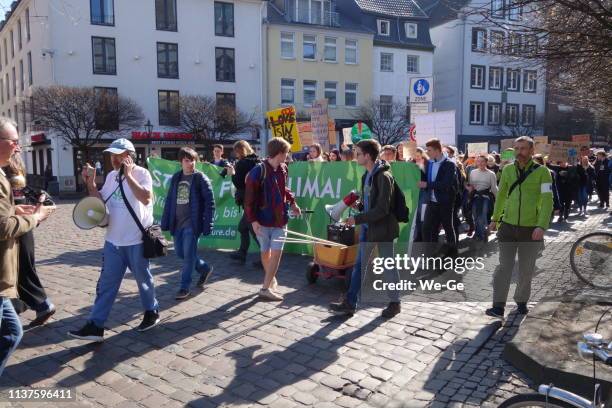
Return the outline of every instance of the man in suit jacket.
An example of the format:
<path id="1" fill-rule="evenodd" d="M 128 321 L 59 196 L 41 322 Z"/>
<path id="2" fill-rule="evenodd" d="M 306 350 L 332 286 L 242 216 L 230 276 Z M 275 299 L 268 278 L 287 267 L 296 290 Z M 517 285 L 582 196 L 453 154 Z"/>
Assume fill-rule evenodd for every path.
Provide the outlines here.
<path id="1" fill-rule="evenodd" d="M 0 376 L 9 358 L 19 343 L 23 334 L 21 323 L 10 299 L 17 297 L 18 260 L 19 252 L 17 238 L 36 227 L 38 223 L 47 218 L 53 211 L 55 207 L 50 207 L 23 205 L 15 206 L 11 186 L 5 174 L 1 168 L 7 166 L 12 155 L 20 153 L 19 139 L 15 124 L 11 119 L 0 118 L 0 326 L 2 330 L 0 337 Z"/>
<path id="2" fill-rule="evenodd" d="M 440 223 L 445 231 L 446 241 L 452 255 L 456 252 L 457 245 L 453 222 L 453 209 L 457 192 L 457 166 L 443 154 L 441 144 L 438 139 L 431 139 L 426 144 L 427 152 L 430 158 L 426 165 L 427 167 L 427 181 L 421 181 L 419 184 L 420 188 L 426 189 L 426 195 L 427 203 L 423 225 L 423 240 L 426 242 L 438 242 L 438 228 Z"/>

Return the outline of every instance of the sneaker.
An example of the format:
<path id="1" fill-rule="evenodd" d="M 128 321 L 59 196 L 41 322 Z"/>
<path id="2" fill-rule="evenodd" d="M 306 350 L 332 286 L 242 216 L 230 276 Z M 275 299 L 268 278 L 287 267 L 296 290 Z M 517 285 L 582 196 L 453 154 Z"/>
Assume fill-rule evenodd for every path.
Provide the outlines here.
<path id="1" fill-rule="evenodd" d="M 30 322 L 29 327 L 31 328 L 43 325 L 48 321 L 50 317 L 54 315 L 56 311 L 55 306 L 51 305 L 51 307 L 45 311 L 38 313 L 37 314 L 35 319 Z"/>
<path id="2" fill-rule="evenodd" d="M 273 278 L 270 285 L 270 289 L 275 292 L 277 292 L 278 287 L 278 283 L 276 277 L 273 277 Z"/>
<path id="3" fill-rule="evenodd" d="M 274 292 L 270 289 L 264 289 L 262 288 L 259 292 L 258 294 L 260 299 L 268 301 L 282 301 L 284 298 L 280 295 Z"/>
<path id="4" fill-rule="evenodd" d="M 202 288 L 206 283 L 209 278 L 212 274 L 214 269 L 214 267 L 210 266 L 208 270 L 209 271 L 202 271 L 198 280 L 196 284 L 197 287 Z"/>
<path id="5" fill-rule="evenodd" d="M 103 342 L 104 329 L 97 326 L 92 322 L 88 321 L 82 329 L 75 331 L 70 331 L 66 334 L 71 337 L 82 340 L 87 340 L 95 342 Z"/>
<path id="6" fill-rule="evenodd" d="M 176 301 L 177 300 L 181 300 L 186 298 L 190 295 L 190 291 L 186 289 L 180 289 L 175 296 Z"/>
<path id="7" fill-rule="evenodd" d="M 154 327 L 159 323 L 160 319 L 158 311 L 145 311 L 143 319 L 141 323 L 137 328 L 137 331 L 142 332 L 146 331 Z"/>
<path id="8" fill-rule="evenodd" d="M 388 319 L 392 318 L 401 312 L 401 306 L 400 302 L 390 302 L 386 308 L 382 311 L 382 317 Z"/>
<path id="9" fill-rule="evenodd" d="M 526 303 L 517 303 L 517 308 L 516 310 L 518 314 L 528 314 L 528 309 Z"/>
<path id="10" fill-rule="evenodd" d="M 504 316 L 504 308 L 500 307 L 494 307 L 487 309 L 485 312 L 486 315 L 497 318 L 503 318 Z"/>
<path id="11" fill-rule="evenodd" d="M 467 236 L 470 237 L 472 237 L 473 233 L 474 235 L 475 230 L 472 228 L 470 228 L 467 232 Z"/>
<path id="12" fill-rule="evenodd" d="M 355 307 L 351 306 L 346 300 L 340 303 L 331 303 L 329 306 L 329 311 L 333 314 L 338 316 L 342 316 L 351 317 L 354 315 L 355 311 Z"/>
<path id="13" fill-rule="evenodd" d="M 245 263 L 246 261 L 246 254 L 240 251 L 237 251 L 233 252 L 229 255 L 232 260 L 235 260 L 241 263 Z"/>

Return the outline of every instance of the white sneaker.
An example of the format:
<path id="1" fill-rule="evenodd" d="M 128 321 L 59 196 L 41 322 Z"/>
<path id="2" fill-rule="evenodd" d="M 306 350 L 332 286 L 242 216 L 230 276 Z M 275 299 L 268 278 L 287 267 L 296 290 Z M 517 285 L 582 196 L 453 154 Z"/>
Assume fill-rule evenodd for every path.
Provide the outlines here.
<path id="1" fill-rule="evenodd" d="M 264 289 L 262 288 L 259 292 L 259 297 L 264 300 L 271 301 L 282 301 L 284 298 L 280 295 L 274 292 L 270 289 Z"/>
<path id="2" fill-rule="evenodd" d="M 270 289 L 275 292 L 277 292 L 278 287 L 278 283 L 276 277 L 273 277 L 273 278 L 270 285 Z"/>

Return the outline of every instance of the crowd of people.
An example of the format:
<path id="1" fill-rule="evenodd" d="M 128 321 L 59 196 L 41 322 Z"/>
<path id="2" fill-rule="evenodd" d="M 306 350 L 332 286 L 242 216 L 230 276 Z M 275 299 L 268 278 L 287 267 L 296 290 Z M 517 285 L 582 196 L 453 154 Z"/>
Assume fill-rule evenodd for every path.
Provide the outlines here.
<path id="1" fill-rule="evenodd" d="M 547 163 L 546 158 L 534 154 L 534 141 L 523 136 L 514 142 L 514 160 L 505 162 L 495 153 L 471 157 L 432 138 L 408 158 L 404 146 L 381 146 L 376 140 L 367 140 L 327 152 L 318 144 L 311 145 L 304 157 L 290 154 L 290 144 L 282 138 L 272 138 L 266 146 L 267 156 L 260 158 L 246 140 L 234 143 L 232 160 L 225 159 L 223 145 L 212 146 L 213 163 L 222 177 L 230 177 L 235 187 L 235 202 L 243 210 L 238 226 L 240 246 L 230 257 L 244 264 L 252 239 L 260 249 L 260 260 L 256 264 L 265 270 L 257 297 L 266 301 L 283 301 L 283 291 L 277 279 L 290 214 L 299 215 L 302 211 L 288 185 L 289 162 L 301 159 L 314 162 L 353 161 L 364 170 L 355 214 L 344 221 L 349 226 L 359 226 L 358 253 L 351 275 L 350 286 L 341 301 L 330 304 L 330 313 L 351 317 L 358 307 L 366 265 L 375 251 L 381 256 L 393 257 L 394 243 L 405 220 L 402 209 L 404 197 L 393 176 L 390 163 L 397 161 L 412 161 L 420 169 L 419 200 L 416 209 L 414 241 L 437 243 L 443 230 L 447 256 L 456 256 L 462 222 L 466 224 L 467 236 L 484 243 L 495 229 L 500 243 L 500 268 L 494 275 L 492 307 L 485 312 L 490 316 L 503 317 L 513 268 L 517 253 L 520 270 L 518 287 L 514 296 L 519 313 L 526 313 L 538 245 L 521 245 L 541 242 L 555 214 L 564 222 L 574 209 L 582 216 L 587 216 L 587 205 L 595 190 L 601 207 L 609 207 L 610 161 L 604 151 L 594 151 L 574 165 L 566 163 Z M 128 267 L 136 280 L 144 316 L 137 330 L 144 333 L 160 323 L 160 309 L 149 259 L 145 254 L 142 232 L 153 225 L 153 185 L 150 171 L 135 164 L 136 150 L 128 139 L 115 139 L 106 150 L 113 168 L 106 176 L 101 190 L 96 183 L 96 168 L 86 167 L 82 173 L 88 195 L 105 202 L 108 213 L 101 269 L 91 310 L 82 327 L 67 333 L 73 338 L 98 342 L 104 339 L 104 327 Z M 55 206 L 22 201 L 25 178 L 17 129 L 12 120 L 0 119 L 0 374 L 24 333 L 14 305 L 19 297 L 23 304 L 37 313 L 30 326 L 43 325 L 55 312 L 56 308 L 47 295 L 35 269 L 33 229 L 54 211 Z M 173 236 L 175 254 L 182 262 L 177 283 L 176 300 L 190 297 L 195 275 L 195 286 L 203 287 L 215 269 L 198 254 L 198 239 L 212 233 L 215 216 L 215 201 L 210 179 L 196 168 L 199 157 L 194 148 L 184 146 L 177 155 L 181 168 L 170 179 L 160 228 Z M 390 291 L 388 304 L 382 312 L 383 318 L 392 318 L 402 311 L 398 292 Z M 399 282 L 398 270 L 387 270 L 384 277 L 389 282 Z"/>

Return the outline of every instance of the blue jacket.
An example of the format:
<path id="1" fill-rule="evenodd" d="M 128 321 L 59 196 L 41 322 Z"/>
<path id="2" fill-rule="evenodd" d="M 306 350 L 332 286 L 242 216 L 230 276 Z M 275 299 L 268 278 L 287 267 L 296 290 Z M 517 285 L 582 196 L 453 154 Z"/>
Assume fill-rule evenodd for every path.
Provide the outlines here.
<path id="1" fill-rule="evenodd" d="M 213 221 L 215 209 L 215 205 L 212 187 L 209 179 L 202 172 L 195 171 L 190 188 L 189 203 L 191 210 L 191 223 L 194 235 L 198 237 L 201 235 L 210 235 L 213 225 Z M 182 170 L 173 175 L 165 202 L 161 225 L 162 231 L 170 231 L 173 236 L 176 231 L 176 211 L 177 191 L 182 172 Z"/>
<path id="2" fill-rule="evenodd" d="M 451 161 L 447 159 L 441 163 L 435 178 L 432 182 L 428 182 L 426 192 L 427 190 L 427 202 L 431 203 L 431 190 L 434 192 L 437 202 L 442 205 L 451 205 L 455 203 L 458 189 L 458 185 L 457 166 Z M 431 161 L 428 161 L 426 168 L 426 174 L 428 174 L 431 168 Z"/>

